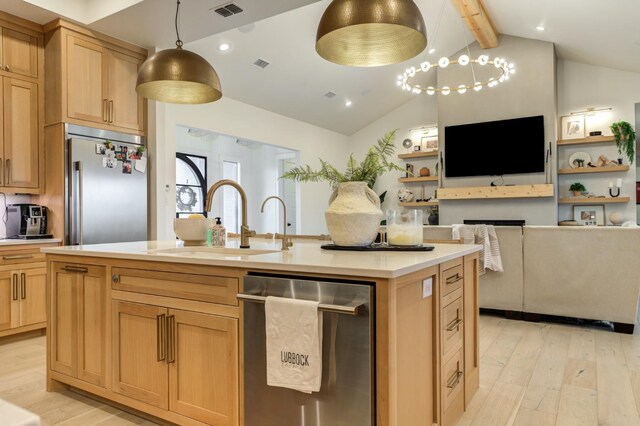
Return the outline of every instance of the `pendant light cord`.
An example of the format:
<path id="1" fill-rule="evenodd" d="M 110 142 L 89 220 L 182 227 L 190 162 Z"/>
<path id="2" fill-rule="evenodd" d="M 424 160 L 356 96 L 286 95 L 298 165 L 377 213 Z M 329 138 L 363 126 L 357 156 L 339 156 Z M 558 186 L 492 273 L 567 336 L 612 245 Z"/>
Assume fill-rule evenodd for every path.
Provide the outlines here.
<path id="1" fill-rule="evenodd" d="M 178 22 L 179 14 L 180 0 L 177 0 L 176 12 L 175 19 L 175 27 L 177 40 L 176 41 L 176 45 L 178 49 L 182 48 L 183 44 L 182 40 L 180 39 L 179 32 L 179 27 Z"/>
<path id="2" fill-rule="evenodd" d="M 466 48 L 468 57 L 471 58 L 471 54 L 468 41 L 466 36 L 466 32 L 464 26 L 462 22 L 462 19 L 458 19 L 460 28 L 462 33 Z M 473 63 L 470 63 L 470 66 L 474 83 L 474 85 L 477 81 L 474 68 Z"/>

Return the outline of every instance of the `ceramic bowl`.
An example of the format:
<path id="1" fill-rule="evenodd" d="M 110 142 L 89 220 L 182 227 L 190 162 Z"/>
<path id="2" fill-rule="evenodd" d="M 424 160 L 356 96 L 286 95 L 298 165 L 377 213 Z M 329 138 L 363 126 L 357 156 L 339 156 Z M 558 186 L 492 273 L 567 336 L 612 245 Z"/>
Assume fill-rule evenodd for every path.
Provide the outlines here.
<path id="1" fill-rule="evenodd" d="M 206 218 L 174 218 L 174 231 L 177 237 L 183 241 L 185 246 L 202 245 L 206 245 L 207 231 L 210 225 L 210 219 Z"/>

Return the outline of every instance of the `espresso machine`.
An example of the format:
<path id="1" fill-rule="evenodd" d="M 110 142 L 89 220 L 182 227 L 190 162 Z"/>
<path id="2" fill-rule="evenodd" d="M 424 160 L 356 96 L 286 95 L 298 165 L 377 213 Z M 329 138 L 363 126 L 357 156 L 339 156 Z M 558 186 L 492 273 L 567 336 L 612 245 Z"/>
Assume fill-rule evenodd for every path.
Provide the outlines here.
<path id="1" fill-rule="evenodd" d="M 6 238 L 31 239 L 51 238 L 53 236 L 46 233 L 46 223 L 47 209 L 43 206 L 32 204 L 9 204 L 7 208 Z"/>

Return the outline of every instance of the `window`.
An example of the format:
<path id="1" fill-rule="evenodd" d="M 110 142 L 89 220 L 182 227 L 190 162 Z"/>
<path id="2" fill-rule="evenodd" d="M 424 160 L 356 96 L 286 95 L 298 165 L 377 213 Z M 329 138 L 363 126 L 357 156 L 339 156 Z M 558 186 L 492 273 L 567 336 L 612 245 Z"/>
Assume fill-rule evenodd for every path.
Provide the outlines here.
<path id="1" fill-rule="evenodd" d="M 236 189 L 227 185 L 222 188 L 223 192 L 222 210 L 223 212 L 222 222 L 228 232 L 235 233 L 240 233 L 240 199 L 239 194 Z M 224 160 L 223 163 L 222 178 L 232 180 L 240 184 L 240 162 Z"/>
<path id="2" fill-rule="evenodd" d="M 203 214 L 207 217 L 207 212 L 204 212 L 207 176 L 206 171 L 207 165 L 207 161 L 206 157 L 197 156 L 192 154 L 176 153 L 176 217 L 187 217 L 191 214 Z"/>

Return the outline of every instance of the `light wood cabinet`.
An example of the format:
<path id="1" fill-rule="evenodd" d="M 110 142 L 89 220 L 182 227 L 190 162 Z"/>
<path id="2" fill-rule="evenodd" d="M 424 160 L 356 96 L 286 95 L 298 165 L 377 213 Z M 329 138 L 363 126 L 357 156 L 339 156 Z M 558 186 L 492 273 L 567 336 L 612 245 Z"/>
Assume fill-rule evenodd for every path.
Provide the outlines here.
<path id="1" fill-rule="evenodd" d="M 39 41 L 37 36 L 23 32 L 8 28 L 2 28 L 1 33 L 2 41 L 0 47 L 0 71 L 10 74 L 34 78 L 38 78 L 38 55 Z"/>
<path id="2" fill-rule="evenodd" d="M 49 346 L 50 369 L 98 386 L 106 387 L 106 355 L 107 344 L 106 333 L 106 268 L 102 266 L 70 264 L 56 262 L 51 264 L 51 284 L 50 309 L 51 313 Z"/>
<path id="3" fill-rule="evenodd" d="M 59 64 L 59 68 L 55 67 L 47 68 L 47 125 L 65 122 L 131 133 L 144 134 L 145 101 L 135 90 L 138 71 L 146 57 L 146 52 L 142 49 L 87 30 L 62 20 L 57 20 L 47 26 L 47 61 Z"/>
<path id="4" fill-rule="evenodd" d="M 114 364 L 113 391 L 157 407 L 212 425 L 236 425 L 238 416 L 238 319 L 123 301 L 113 301 L 112 345 Z"/>
<path id="5" fill-rule="evenodd" d="M 0 271 L 0 331 L 14 329 L 35 324 L 44 324 L 46 320 L 46 267 L 31 268 L 25 265 L 25 269 L 16 269 Z"/>
<path id="6" fill-rule="evenodd" d="M 46 293 L 47 271 L 43 256 L 39 253 L 40 245 L 20 246 L 16 245 L 1 248 L 0 253 L 0 337 L 46 327 L 47 314 L 46 309 Z"/>
<path id="7" fill-rule="evenodd" d="M 0 97 L 1 101 L 0 106 L 0 192 L 38 194 L 44 191 L 44 146 L 43 142 L 44 116 L 44 66 L 43 33 L 23 26 L 40 27 L 19 18 L 0 12 Z"/>
<path id="8" fill-rule="evenodd" d="M 38 115 L 38 84 L 13 78 L 4 77 L 2 82 L 3 90 L 3 111 L 2 115 L 3 133 L 0 155 L 3 162 L 2 167 L 2 175 L 0 179 L 4 188 L 17 192 L 25 188 L 36 190 L 40 187 L 40 168 L 43 167 L 44 160 L 41 155 Z"/>

